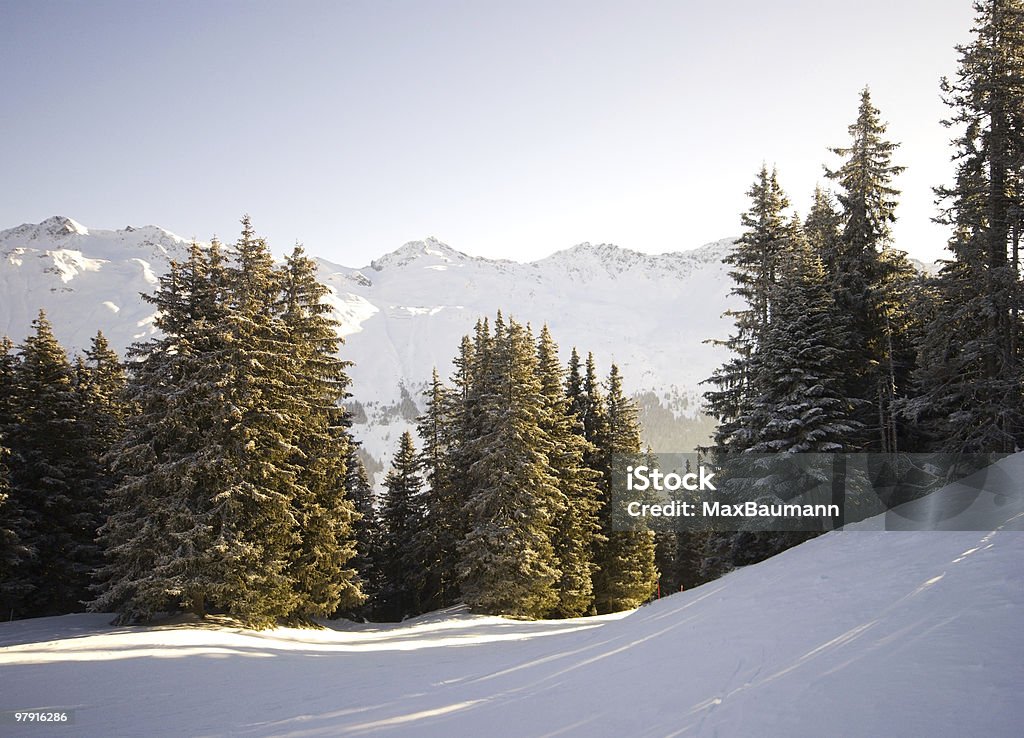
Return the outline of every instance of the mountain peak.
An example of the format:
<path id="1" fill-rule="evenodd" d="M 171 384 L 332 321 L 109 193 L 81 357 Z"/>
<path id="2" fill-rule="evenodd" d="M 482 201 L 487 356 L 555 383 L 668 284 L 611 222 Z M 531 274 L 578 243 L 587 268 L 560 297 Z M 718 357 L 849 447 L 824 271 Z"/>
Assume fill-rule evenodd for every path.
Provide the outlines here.
<path id="1" fill-rule="evenodd" d="M 571 247 L 562 250 L 553 255 L 563 254 L 575 258 L 585 255 L 606 259 L 619 257 L 623 255 L 637 256 L 641 256 L 640 252 L 621 247 L 615 244 L 605 243 L 593 244 L 589 242 L 582 242 Z"/>
<path id="2" fill-rule="evenodd" d="M 463 262 L 474 258 L 453 248 L 431 236 L 423 240 L 411 241 L 406 243 L 397 249 L 371 262 L 370 267 L 376 271 L 381 271 L 387 268 L 396 268 L 408 265 L 415 261 L 425 261 L 425 266 L 431 264 L 449 264 L 455 262 Z"/>
<path id="3" fill-rule="evenodd" d="M 39 226 L 47 232 L 56 237 L 67 235 L 89 235 L 89 229 L 85 226 L 70 218 L 65 216 L 55 215 L 41 222 Z"/>
<path id="4" fill-rule="evenodd" d="M 89 228 L 66 216 L 56 215 L 48 218 L 37 224 L 26 223 L 4 232 L 23 238 L 36 239 L 63 239 L 74 235 L 82 236 L 89 235 Z"/>

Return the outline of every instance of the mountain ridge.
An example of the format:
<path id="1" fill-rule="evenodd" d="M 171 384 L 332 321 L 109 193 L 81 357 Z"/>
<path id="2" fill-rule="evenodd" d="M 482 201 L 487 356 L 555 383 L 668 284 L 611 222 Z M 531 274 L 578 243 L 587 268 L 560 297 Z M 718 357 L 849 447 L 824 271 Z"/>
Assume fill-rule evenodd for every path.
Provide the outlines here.
<path id="1" fill-rule="evenodd" d="M 640 402 L 647 443 L 658 450 L 686 450 L 705 439 L 711 422 L 700 414 L 701 382 L 725 358 L 722 348 L 703 341 L 727 336 L 732 324 L 721 316 L 729 307 L 730 282 L 721 260 L 735 239 L 725 239 L 691 250 L 652 255 L 609 244 L 580 243 L 529 263 L 473 256 L 432 237 L 409 242 L 357 269 L 314 256 L 344 341 L 341 356 L 351 362 L 353 416 L 361 420 L 353 430 L 377 468 L 385 464 L 402 431 L 412 428 L 433 367 L 447 377 L 461 336 L 471 332 L 477 319 L 500 311 L 536 328 L 547 323 L 567 360 L 570 348 L 593 352 L 603 375 L 614 361 L 622 369 L 627 388 Z M 0 232 L 0 330 L 17 342 L 26 336 L 40 308 L 47 310 L 61 344 L 71 351 L 84 349 L 100 329 L 122 356 L 129 344 L 155 336 L 154 310 L 140 295 L 153 292 L 172 259 L 186 259 L 190 240 L 153 225 L 112 230 L 91 228 L 65 216 L 54 216 L 36 224 L 24 224 Z"/>

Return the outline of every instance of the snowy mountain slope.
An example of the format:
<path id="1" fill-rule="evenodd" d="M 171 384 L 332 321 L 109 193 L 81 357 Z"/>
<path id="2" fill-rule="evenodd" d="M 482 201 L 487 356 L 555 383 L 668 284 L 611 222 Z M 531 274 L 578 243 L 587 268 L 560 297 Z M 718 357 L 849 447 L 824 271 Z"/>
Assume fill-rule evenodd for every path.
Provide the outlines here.
<path id="1" fill-rule="evenodd" d="M 991 531 L 846 531 L 827 534 L 767 561 L 629 613 L 585 619 L 526 622 L 447 611 L 392 625 L 333 623 L 323 631 L 217 629 L 183 626 L 117 628 L 105 625 L 105 615 L 80 615 L 0 624 L 0 711 L 51 708 L 74 710 L 74 735 L 587 736 L 1017 736 L 1024 717 L 1020 693 L 1024 672 L 1024 462 L 1021 454 L 1001 461 L 982 493 L 967 480 L 934 494 L 927 504 L 931 510 L 960 510 L 966 497 L 1001 515 Z M 6 723 L 1 732 L 13 736 L 70 735 L 70 730 Z"/>
<path id="2" fill-rule="evenodd" d="M 121 353 L 132 342 L 152 335 L 152 308 L 141 300 L 139 293 L 152 291 L 170 258 L 182 258 L 186 253 L 186 242 L 178 236 L 152 226 L 118 231 L 91 230 L 69 218 L 55 216 L 36 225 L 28 224 L 0 232 L 0 332 L 18 342 L 26 336 L 39 310 L 44 308 L 54 323 L 57 336 L 68 348 L 83 349 L 98 329 L 102 329 Z"/>
<path id="3" fill-rule="evenodd" d="M 461 336 L 471 332 L 476 319 L 502 311 L 538 329 L 547 322 L 567 359 L 572 345 L 594 352 L 603 373 L 614 360 L 623 371 L 629 390 L 641 396 L 649 418 L 650 444 L 671 451 L 690 448 L 708 429 L 699 419 L 700 383 L 723 359 L 722 349 L 702 342 L 727 335 L 730 323 L 720 316 L 728 306 L 729 281 L 721 259 L 732 243 L 729 238 L 692 251 L 651 256 L 610 245 L 581 244 L 528 264 L 472 257 L 433 239 L 408 243 L 358 270 L 319 260 L 321 277 L 333 292 L 329 297 L 345 338 L 344 358 L 352 360 L 353 400 L 359 403 L 357 434 L 373 458 L 386 458 L 421 406 L 421 393 L 435 365 L 446 378 Z M 91 230 L 68 218 L 58 217 L 0 232 L 0 331 L 20 342 L 41 306 L 46 309 L 64 346 L 81 350 L 99 328 L 119 351 L 152 333 L 152 309 L 138 295 L 151 290 L 171 259 L 185 256 L 186 240 L 155 227 L 111 231 Z"/>

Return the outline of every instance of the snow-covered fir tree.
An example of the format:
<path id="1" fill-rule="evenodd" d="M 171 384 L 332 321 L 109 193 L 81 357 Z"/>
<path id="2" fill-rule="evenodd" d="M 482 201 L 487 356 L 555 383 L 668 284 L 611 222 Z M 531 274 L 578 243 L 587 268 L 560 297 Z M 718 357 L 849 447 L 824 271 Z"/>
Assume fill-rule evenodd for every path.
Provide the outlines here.
<path id="1" fill-rule="evenodd" d="M 832 269 L 830 274 L 833 296 L 848 322 L 848 368 L 845 395 L 862 401 L 856 406 L 856 416 L 864 429 L 860 439 L 861 448 L 887 453 L 898 449 L 896 418 L 897 394 L 907 391 L 905 379 L 912 367 L 897 365 L 896 348 L 911 341 L 908 336 L 894 333 L 900 324 L 890 314 L 901 309 L 897 299 L 899 291 L 891 288 L 906 276 L 898 271 L 904 262 L 881 258 L 882 251 L 892 246 L 890 224 L 895 221 L 899 191 L 893 187 L 893 180 L 905 168 L 892 163 L 892 157 L 899 145 L 885 139 L 886 125 L 880 120 L 880 112 L 872 103 L 869 89 L 861 91 L 857 119 L 849 127 L 849 146 L 832 148 L 833 153 L 844 159 L 837 170 L 826 169 L 827 176 L 839 185 L 838 199 L 841 207 L 842 231 L 834 253 L 825 253 L 825 261 Z"/>
<path id="2" fill-rule="evenodd" d="M 558 606 L 557 584 L 561 577 L 552 542 L 555 510 L 559 494 L 558 483 L 546 459 L 552 445 L 541 426 L 544 409 L 533 339 L 527 329 L 513 320 L 506 325 L 500 313 L 495 322 L 493 336 L 479 335 L 476 351 L 478 405 L 474 422 L 478 431 L 468 442 L 472 466 L 463 469 L 469 482 L 470 493 L 465 501 L 468 531 L 460 547 L 461 590 L 464 601 L 477 612 L 540 618 Z"/>
<path id="3" fill-rule="evenodd" d="M 954 258 L 946 263 L 932 286 L 936 298 L 935 313 L 922 346 L 917 378 L 918 396 L 907 404 L 907 417 L 926 428 L 932 448 L 951 453 L 1011 452 L 1024 445 L 1024 399 L 1022 395 L 1021 316 L 1024 299 L 1020 277 L 1019 242 L 1024 219 L 1024 4 L 1020 0 L 981 0 L 974 5 L 976 13 L 971 42 L 957 47 L 961 59 L 956 77 L 943 80 L 942 89 L 952 115 L 946 123 L 958 132 L 954 142 L 955 179 L 952 186 L 936 188 L 942 206 L 938 220 L 952 228 L 948 246 Z"/>
<path id="4" fill-rule="evenodd" d="M 354 554 L 350 531 L 355 513 L 343 494 L 348 441 L 343 412 L 336 405 L 348 384 L 343 364 L 333 356 L 338 341 L 318 304 L 324 289 L 316 284 L 312 263 L 296 251 L 282 269 L 276 269 L 265 242 L 256 236 L 247 217 L 229 263 L 216 240 L 208 247 L 192 246 L 187 262 L 174 264 L 149 300 L 158 310 L 156 324 L 163 335 L 136 347 L 128 396 L 135 409 L 115 454 L 119 483 L 110 496 L 111 515 L 101 531 L 109 553 L 94 610 L 116 610 L 122 622 L 148 618 L 156 613 L 186 607 L 200 616 L 214 608 L 256 626 L 269 625 L 281 618 L 308 619 L 361 601 L 354 572 L 345 565 Z"/>
<path id="5" fill-rule="evenodd" d="M 322 301 L 329 290 L 317 280 L 315 262 L 296 246 L 281 269 L 279 318 L 284 330 L 280 348 L 291 360 L 291 377 L 284 376 L 277 392 L 290 396 L 299 422 L 286 429 L 285 438 L 292 447 L 289 462 L 298 475 L 291 506 L 298 532 L 298 546 L 292 554 L 289 575 L 298 598 L 294 614 L 303 618 L 328 616 L 339 610 L 351 610 L 363 601 L 351 560 L 356 556 L 354 523 L 357 512 L 347 492 L 348 462 L 353 444 L 348 431 L 349 419 L 341 403 L 348 395 L 349 379 L 346 373 L 348 363 L 338 358 L 341 341 L 336 331 L 337 321 L 330 317 L 330 307 Z M 280 359 L 278 366 L 288 366 Z"/>
<path id="6" fill-rule="evenodd" d="M 794 224 L 794 233 L 781 265 L 774 298 L 775 314 L 751 362 L 754 396 L 746 423 L 757 431 L 752 444 L 742 454 L 728 458 L 723 473 L 728 475 L 722 486 L 723 494 L 735 494 L 737 499 L 772 498 L 781 502 L 831 479 L 834 464 L 827 454 L 846 453 L 860 426 L 853 418 L 853 406 L 843 394 L 846 345 L 845 323 L 830 293 L 828 280 L 818 256 Z M 795 532 L 743 532 L 731 538 L 732 562 L 738 566 L 757 562 L 810 538 L 810 534 Z"/>
<path id="7" fill-rule="evenodd" d="M 228 544 L 220 528 L 228 520 L 226 507 L 220 508 L 227 467 L 222 459 L 229 453 L 224 430 L 234 412 L 226 401 L 226 379 L 231 373 L 226 361 L 228 336 L 222 329 L 228 278 L 220 245 L 216 240 L 207 249 L 193 243 L 187 261 L 173 263 L 154 294 L 144 296 L 157 310 L 155 324 L 162 335 L 131 348 L 132 361 L 127 397 L 134 410 L 114 454 L 118 485 L 110 492 L 109 517 L 99 533 L 106 547 L 106 563 L 100 573 L 99 595 L 90 606 L 97 611 L 119 613 L 119 623 L 149 619 L 158 613 L 186 607 L 202 617 L 209 606 L 229 605 L 220 595 L 226 569 L 222 553 Z"/>
<path id="8" fill-rule="evenodd" d="M 852 408 L 843 393 L 844 363 L 846 336 L 821 263 L 804 238 L 794 230 L 773 289 L 774 315 L 752 361 L 754 393 L 747 424 L 758 430 L 746 452 L 752 453 L 830 453 L 846 451 L 857 425 L 850 417 Z"/>
<path id="9" fill-rule="evenodd" d="M 763 166 L 748 193 L 751 201 L 750 209 L 741 216 L 745 231 L 724 261 L 734 268 L 729 272 L 734 284 L 730 293 L 742 299 L 743 307 L 728 313 L 734 320 L 735 332 L 724 344 L 733 354 L 706 382 L 716 387 L 704 394 L 708 412 L 719 420 L 715 433 L 715 447 L 719 453 L 742 451 L 749 447 L 757 430 L 744 421 L 749 415 L 753 394 L 750 362 L 767 330 L 773 314 L 773 302 L 781 254 L 788 248 L 793 235 L 792 226 L 785 211 L 790 204 L 778 181 L 776 172 Z"/>
<path id="10" fill-rule="evenodd" d="M 537 367 L 542 402 L 541 428 L 552 445 L 547 453 L 549 465 L 557 481 L 558 494 L 555 498 L 554 518 L 555 532 L 553 543 L 561 577 L 558 586 L 559 601 L 556 610 L 560 617 L 573 617 L 587 614 L 593 608 L 593 589 L 592 578 L 596 570 L 593 560 L 593 550 L 600 528 L 597 515 L 600 505 L 600 494 L 597 484 L 600 474 L 586 466 L 585 456 L 591 449 L 583 434 L 579 419 L 570 410 L 569 397 L 563 384 L 563 371 L 554 340 L 546 325 L 542 329 L 537 348 Z"/>
<path id="11" fill-rule="evenodd" d="M 0 339 L 0 617 L 13 619 L 16 609 L 20 609 L 23 598 L 32 588 L 31 582 L 26 578 L 28 560 L 33 552 L 23 541 L 27 534 L 27 522 L 10 494 L 10 481 L 8 463 L 9 456 L 8 439 L 14 411 L 14 372 L 18 362 L 12 341 L 6 336 Z"/>
<path id="12" fill-rule="evenodd" d="M 112 467 L 113 460 L 110 454 L 124 430 L 124 422 L 129 410 L 125 400 L 127 379 L 125 369 L 118 355 L 110 346 L 101 331 L 92 338 L 84 357 L 77 357 L 75 364 L 76 389 L 79 399 L 85 447 L 82 462 L 86 470 L 88 494 L 99 505 L 97 529 L 107 517 L 106 502 L 116 480 Z"/>
<path id="13" fill-rule="evenodd" d="M 0 612 L 8 619 L 13 619 L 16 610 L 22 603 L 25 595 L 31 591 L 31 583 L 24 577 L 33 553 L 31 549 L 22 542 L 22 537 L 27 535 L 25 520 L 10 494 L 9 471 L 6 463 L 10 453 L 4 446 L 0 445 Z"/>
<path id="14" fill-rule="evenodd" d="M 12 371 L 11 417 L 6 440 L 12 453 L 10 464 L 11 504 L 25 523 L 21 541 L 34 552 L 17 578 L 30 587 L 13 609 L 16 617 L 51 615 L 80 611 L 89 594 L 90 579 L 100 560 L 100 550 L 95 540 L 100 521 L 100 501 L 94 496 L 96 471 L 89 462 L 90 453 L 81 400 L 76 388 L 75 373 L 44 312 L 33 321 L 34 331 L 19 348 L 19 358 Z"/>

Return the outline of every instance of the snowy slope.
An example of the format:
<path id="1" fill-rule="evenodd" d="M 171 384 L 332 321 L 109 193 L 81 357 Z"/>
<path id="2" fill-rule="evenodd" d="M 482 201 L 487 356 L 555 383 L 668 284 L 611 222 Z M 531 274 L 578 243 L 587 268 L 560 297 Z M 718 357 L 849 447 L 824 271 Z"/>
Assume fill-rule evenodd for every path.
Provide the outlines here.
<path id="1" fill-rule="evenodd" d="M 28 224 L 0 232 L 0 333 L 19 343 L 30 331 L 30 323 L 43 308 L 53 321 L 58 339 L 69 349 L 84 349 L 98 329 L 102 329 L 121 353 L 131 342 L 152 336 L 152 308 L 141 300 L 139 293 L 153 291 L 159 274 L 166 269 L 169 259 L 186 255 L 186 242 L 177 236 L 154 226 L 117 231 L 91 230 L 69 218 L 56 216 L 37 224 Z"/>
<path id="2" fill-rule="evenodd" d="M 661 411 L 647 422 L 654 448 L 685 451 L 701 429 L 697 421 L 701 381 L 723 360 L 722 349 L 702 342 L 726 336 L 731 325 L 720 316 L 727 308 L 730 283 L 721 259 L 732 243 L 730 238 L 691 251 L 651 256 L 610 245 L 581 244 L 528 264 L 472 257 L 433 239 L 408 243 L 359 270 L 319 260 L 321 277 L 333 292 L 329 297 L 346 339 L 344 358 L 352 360 L 353 396 L 366 420 L 355 429 L 373 458 L 386 458 L 419 409 L 422 391 L 435 365 L 446 378 L 461 336 L 472 331 L 475 321 L 500 309 L 539 330 L 546 321 L 567 358 L 572 345 L 594 352 L 603 373 L 613 361 L 621 365 L 629 390 L 643 397 L 647 412 Z M 91 230 L 68 218 L 58 217 L 0 232 L 0 331 L 18 342 L 27 334 L 40 306 L 46 309 L 64 346 L 81 350 L 99 328 L 119 351 L 152 333 L 152 309 L 138 294 L 150 292 L 171 258 L 183 258 L 187 245 L 183 239 L 154 226 L 116 231 Z"/>
<path id="3" fill-rule="evenodd" d="M 0 624 L 0 711 L 50 707 L 75 710 L 73 729 L 2 726 L 0 734 L 14 736 L 73 735 L 578 736 L 1017 736 L 1024 721 L 1024 632 L 1024 454 L 1003 460 L 982 493 L 967 480 L 937 493 L 926 504 L 931 511 L 959 510 L 965 497 L 1001 514 L 996 530 L 979 532 L 846 531 L 827 534 L 772 559 L 630 613 L 587 619 L 527 623 L 453 611 L 434 613 L 396 626 L 334 623 L 325 631 L 215 629 L 180 626 L 113 628 L 99 615 L 80 615 Z"/>

